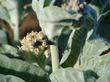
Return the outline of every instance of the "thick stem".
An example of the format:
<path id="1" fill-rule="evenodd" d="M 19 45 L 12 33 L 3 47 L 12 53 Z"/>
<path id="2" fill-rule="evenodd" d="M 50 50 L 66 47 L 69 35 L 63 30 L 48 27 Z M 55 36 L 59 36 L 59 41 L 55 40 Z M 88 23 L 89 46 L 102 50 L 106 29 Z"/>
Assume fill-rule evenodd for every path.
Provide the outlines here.
<path id="1" fill-rule="evenodd" d="M 52 71 L 54 72 L 59 69 L 59 65 L 60 65 L 59 61 L 59 57 L 58 50 L 57 46 L 53 45 L 51 45 L 50 48 L 51 54 L 52 66 Z"/>

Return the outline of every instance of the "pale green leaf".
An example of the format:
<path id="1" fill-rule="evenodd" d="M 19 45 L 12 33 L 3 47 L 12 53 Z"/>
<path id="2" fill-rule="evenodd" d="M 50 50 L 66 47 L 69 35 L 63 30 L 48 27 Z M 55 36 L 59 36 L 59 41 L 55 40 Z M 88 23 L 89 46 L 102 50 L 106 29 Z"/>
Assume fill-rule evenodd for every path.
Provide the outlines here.
<path id="1" fill-rule="evenodd" d="M 110 82 L 110 72 L 107 72 L 107 73 L 100 77 L 96 82 Z"/>
<path id="2" fill-rule="evenodd" d="M 88 66 L 91 65 L 93 65 L 91 66 L 94 67 L 94 65 L 91 64 L 93 63 L 93 64 L 95 63 L 94 62 L 96 61 L 92 62 L 93 61 L 89 59 L 91 59 L 97 57 L 104 51 L 109 49 L 109 44 L 108 46 L 107 42 L 102 39 L 95 39 L 91 40 L 88 40 L 85 45 L 82 52 L 81 57 L 82 66 L 86 67 L 82 64 L 86 63 L 87 64 L 87 68 L 92 68 Z M 89 61 L 92 63 L 89 64 L 88 60 Z"/>
<path id="3" fill-rule="evenodd" d="M 0 82 L 26 82 L 24 80 L 18 77 L 11 75 L 6 75 L 0 74 Z"/>
<path id="4" fill-rule="evenodd" d="M 67 47 L 63 55 L 63 57 L 61 61 L 62 66 L 65 67 L 73 67 L 75 63 L 76 63 L 79 56 L 82 50 L 83 46 L 85 43 L 87 35 L 90 29 L 93 28 L 94 24 L 94 20 L 89 16 L 87 16 L 89 15 L 85 16 L 83 23 L 83 25 L 79 28 L 81 29 L 75 30 L 74 29 L 70 36 Z"/>
<path id="5" fill-rule="evenodd" d="M 9 57 L 19 57 L 18 53 L 17 55 L 18 52 L 16 48 L 12 46 L 7 44 L 4 44 L 0 46 L 0 54 L 4 54 L 8 56 Z"/>
<path id="6" fill-rule="evenodd" d="M 75 68 L 72 68 L 68 67 L 70 68 L 66 68 L 64 69 L 62 68 L 54 72 L 50 75 L 51 82 L 96 82 L 96 81 L 98 78 L 97 74 L 94 72 L 90 70 L 83 71 L 74 69 Z"/>
<path id="7" fill-rule="evenodd" d="M 33 4 L 33 9 L 34 9 L 38 17 L 39 21 L 41 27 L 43 32 L 46 34 L 49 39 L 53 41 L 56 37 L 58 40 L 58 36 L 60 36 L 62 31 L 64 28 L 64 27 L 69 29 L 71 25 L 72 26 L 78 19 L 79 21 L 79 19 L 82 15 L 79 13 L 75 13 L 72 15 L 67 12 L 67 11 L 62 8 L 56 6 L 52 6 L 44 7 L 45 8 L 41 7 L 40 3 L 41 5 L 42 1 L 37 1 L 33 0 L 32 6 Z"/>
<path id="8" fill-rule="evenodd" d="M 41 82 L 45 82 L 43 81 L 47 82 L 48 81 L 47 78 L 46 73 L 39 67 L 34 65 L 21 60 L 12 58 L 12 59 L 7 57 L 4 55 L 0 55 L 0 73 L 3 74 L 8 74 L 17 76 L 23 79 L 27 82 L 37 82 L 35 81 Z"/>
<path id="9" fill-rule="evenodd" d="M 7 21 L 9 24 L 10 20 L 10 17 L 8 11 L 5 9 L 6 8 L 0 5 L 0 11 L 1 9 L 0 14 L 0 19 Z"/>
<path id="10" fill-rule="evenodd" d="M 85 82 L 83 74 L 84 73 L 78 70 L 72 69 L 74 68 L 70 68 L 62 69 L 62 68 L 58 70 L 50 75 L 51 82 Z"/>

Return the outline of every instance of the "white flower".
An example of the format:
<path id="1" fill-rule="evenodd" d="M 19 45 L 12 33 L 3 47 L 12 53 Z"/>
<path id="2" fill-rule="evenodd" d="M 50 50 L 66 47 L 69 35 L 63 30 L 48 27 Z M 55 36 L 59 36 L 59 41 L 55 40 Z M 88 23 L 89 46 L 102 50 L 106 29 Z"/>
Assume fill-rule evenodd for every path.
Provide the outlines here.
<path id="1" fill-rule="evenodd" d="M 45 50 L 49 49 L 49 45 L 47 45 L 45 40 L 45 36 L 42 31 L 40 32 L 35 32 L 31 31 L 33 32 L 27 34 L 26 37 L 24 37 L 21 41 L 21 47 L 18 49 L 25 51 L 29 51 L 33 52 L 37 55 L 39 55 L 40 52 L 44 50 L 47 52 L 47 51 Z M 47 54 L 46 52 L 46 57 L 48 57 L 50 56 L 47 56 Z M 40 43 L 40 44 L 39 45 L 39 43 Z M 45 52 L 44 53 L 45 55 Z"/>

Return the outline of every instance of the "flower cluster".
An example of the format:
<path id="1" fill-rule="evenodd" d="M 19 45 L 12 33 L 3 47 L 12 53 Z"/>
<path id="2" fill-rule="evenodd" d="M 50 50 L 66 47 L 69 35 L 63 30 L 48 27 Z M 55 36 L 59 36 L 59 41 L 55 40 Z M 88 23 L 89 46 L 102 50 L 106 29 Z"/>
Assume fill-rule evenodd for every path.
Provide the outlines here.
<path id="1" fill-rule="evenodd" d="M 47 45 L 45 38 L 45 36 L 42 31 L 40 32 L 35 32 L 31 31 L 33 32 L 27 34 L 26 37 L 24 37 L 21 41 L 21 45 L 20 50 L 26 51 L 30 51 L 35 53 L 36 55 L 41 54 L 39 53 L 45 50 L 45 52 L 48 52 L 46 50 L 49 49 L 49 45 Z M 46 56 L 47 58 L 47 55 Z"/>
<path id="2" fill-rule="evenodd" d="M 74 14 L 74 12 L 80 12 L 78 11 L 83 12 L 84 8 L 87 4 L 85 1 L 73 0 L 65 0 L 64 5 L 63 3 L 62 7 L 67 10 L 70 14 Z"/>

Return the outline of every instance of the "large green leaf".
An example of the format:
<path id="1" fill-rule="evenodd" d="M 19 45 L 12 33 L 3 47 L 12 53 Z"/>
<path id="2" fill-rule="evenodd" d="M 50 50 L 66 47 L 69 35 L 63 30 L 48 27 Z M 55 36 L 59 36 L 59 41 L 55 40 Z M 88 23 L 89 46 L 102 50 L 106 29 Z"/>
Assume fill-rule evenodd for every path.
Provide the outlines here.
<path id="1" fill-rule="evenodd" d="M 108 56 L 101 56 L 101 54 L 110 48 L 109 42 L 108 44 L 105 40 L 101 39 L 93 39 L 88 41 L 87 41 L 84 47 L 83 51 L 81 55 L 81 63 L 80 68 L 84 70 L 89 70 L 89 69 L 94 71 L 100 76 L 104 75 L 106 73 L 110 66 L 109 64 L 110 62 L 110 57 Z"/>
<path id="2" fill-rule="evenodd" d="M 100 39 L 96 38 L 98 39 L 91 39 L 93 40 L 90 39 L 87 41 L 83 49 L 82 54 L 81 56 L 83 56 L 81 57 L 85 59 L 81 60 L 86 62 L 86 59 L 84 58 L 88 58 L 87 59 L 92 57 L 96 57 L 100 55 L 103 51 L 108 50 L 110 46 L 109 47 L 109 42 L 108 44 L 105 40 L 98 38 Z"/>
<path id="3" fill-rule="evenodd" d="M 97 74 L 94 72 L 90 70 L 84 71 L 74 69 L 69 67 L 69 68 L 62 69 L 64 68 L 62 68 L 56 71 L 50 75 L 51 82 L 95 82 L 98 78 Z"/>
<path id="4" fill-rule="evenodd" d="M 107 73 L 100 77 L 96 82 L 110 82 L 110 72 L 107 72 Z"/>
<path id="5" fill-rule="evenodd" d="M 38 82 L 36 81 L 41 82 L 47 82 L 47 77 L 45 72 L 39 67 L 34 65 L 21 60 L 12 58 L 12 59 L 7 57 L 4 55 L 0 55 L 0 73 L 3 74 L 9 74 L 17 76 L 23 79 L 27 82 Z"/>
<path id="6" fill-rule="evenodd" d="M 67 12 L 67 11 L 62 8 L 55 6 L 51 5 L 53 6 L 44 7 L 44 8 L 42 7 L 43 3 L 44 2 L 40 1 L 33 0 L 32 7 L 33 5 L 33 8 L 35 11 L 38 17 L 40 25 L 43 31 L 47 36 L 49 39 L 53 41 L 53 40 L 58 39 L 58 38 L 61 34 L 61 33 L 64 28 L 64 27 L 69 29 L 69 27 L 75 24 L 78 19 L 79 21 L 79 19 L 82 15 L 79 13 L 75 13 L 72 15 Z M 46 0 L 42 0 L 44 1 Z"/>
<path id="7" fill-rule="evenodd" d="M 59 36 L 58 41 L 58 47 L 59 51 L 60 59 L 62 58 L 62 53 L 64 53 L 65 48 L 66 48 L 69 37 L 72 31 L 72 29 L 68 30 L 68 28 L 64 28 L 66 29 L 63 29 L 63 31 L 61 35 Z"/>
<path id="8" fill-rule="evenodd" d="M 80 53 L 81 53 L 84 43 L 85 45 L 86 36 L 87 38 L 87 33 L 88 33 L 90 29 L 94 27 L 95 23 L 94 24 L 95 19 L 92 17 L 91 16 L 89 13 L 85 13 L 88 14 L 83 17 L 85 17 L 83 23 L 83 25 L 79 28 L 81 29 L 75 30 L 74 29 L 70 36 L 67 47 L 64 53 L 64 55 L 61 61 L 62 66 L 65 67 L 73 67 L 76 62 L 78 58 Z"/>
<path id="9" fill-rule="evenodd" d="M 91 59 L 88 59 L 88 63 L 86 63 L 86 67 L 84 68 L 84 70 L 90 69 L 96 72 L 101 78 L 104 77 L 104 80 L 103 80 L 104 82 L 107 80 L 108 80 L 108 76 L 105 78 L 105 76 L 104 75 L 109 75 L 110 74 L 110 70 L 109 69 L 110 68 L 110 57 L 109 56 L 100 56 L 101 57 L 91 58 Z M 85 65 L 84 65 L 85 66 Z M 105 80 L 105 81 L 104 80 Z"/>
<path id="10" fill-rule="evenodd" d="M 84 43 L 85 38 L 82 38 L 82 36 L 86 37 L 86 35 L 82 33 L 85 33 L 80 31 L 83 30 L 81 31 L 85 31 L 87 30 L 80 29 L 81 30 L 74 31 L 71 33 L 67 46 L 65 51 L 63 55 L 63 59 L 62 57 L 61 62 L 62 67 L 73 67 L 77 60 L 81 51 L 83 43 Z M 82 40 L 81 41 L 81 39 L 82 39 Z"/>
<path id="11" fill-rule="evenodd" d="M 16 54 L 18 53 L 17 49 L 12 46 L 11 46 L 7 44 L 2 44 L 0 47 L 0 54 L 3 54 L 8 56 L 9 57 L 16 57 L 17 58 L 18 57 L 19 59 L 20 55 Z"/>
<path id="12" fill-rule="evenodd" d="M 108 72 L 110 75 L 110 69 L 109 71 L 110 65 L 110 56 L 108 55 L 104 55 L 106 56 L 102 56 L 96 59 L 96 57 L 94 61 L 96 62 L 94 63 L 95 65 L 95 69 L 93 66 L 94 71 L 100 76 L 106 75 Z"/>
<path id="13" fill-rule="evenodd" d="M 85 82 L 83 74 L 84 73 L 78 70 L 76 70 L 72 68 L 67 68 L 65 69 L 60 69 L 50 75 L 51 82 Z"/>
<path id="14" fill-rule="evenodd" d="M 2 5 L 0 5 L 0 11 L 1 9 L 0 14 L 0 19 L 7 22 L 11 28 L 12 27 L 14 26 L 11 20 L 10 15 L 7 9 L 7 8 Z"/>
<path id="15" fill-rule="evenodd" d="M 103 75 L 107 75 L 105 74 L 110 71 L 109 70 L 110 64 L 109 66 L 110 60 L 109 62 L 110 58 L 107 54 L 107 56 L 103 56 L 103 54 L 105 55 L 104 53 L 110 49 L 110 45 L 109 42 L 110 38 L 109 35 L 110 35 L 109 31 L 110 27 L 109 29 L 110 23 L 109 25 L 110 21 L 110 10 L 109 12 L 110 8 L 109 9 L 110 5 L 110 1 L 108 0 L 107 1 L 103 0 L 92 0 L 95 1 L 100 1 L 97 3 L 93 3 L 98 6 L 99 6 L 98 3 L 99 5 L 101 1 L 101 5 L 103 8 L 101 9 L 100 7 L 101 11 L 100 14 L 97 20 L 98 20 L 97 26 L 95 27 L 93 35 L 91 37 L 86 43 L 84 47 L 82 56 L 81 59 L 82 57 L 81 63 L 82 61 L 81 65 L 81 69 L 82 67 L 84 71 L 85 70 L 89 69 L 94 70 L 100 77 L 101 75 L 101 79 L 99 78 L 98 82 L 104 82 L 102 81 L 106 82 L 108 79 L 108 75 L 106 79 Z M 105 4 L 104 6 L 102 5 Z M 102 79 L 103 77 L 103 81 Z M 107 40 L 104 40 L 105 39 Z"/>
<path id="16" fill-rule="evenodd" d="M 75 26 L 78 27 L 77 24 L 80 24 L 75 21 L 78 21 L 79 23 L 81 16 L 82 18 L 82 13 L 75 12 L 74 14 L 70 14 L 62 8 L 55 6 L 49 6 L 44 8 L 43 5 L 45 0 L 39 1 L 33 0 L 33 8 L 36 12 L 41 26 L 43 31 L 47 36 L 50 40 L 55 41 L 53 42 L 57 41 L 57 40 L 63 31 L 61 31 L 65 28 L 68 28 L 69 30 L 70 27 L 75 28 Z M 94 27 L 94 21 L 96 20 L 96 16 L 94 11 L 90 6 L 86 6 L 84 12 L 84 21 L 82 21 L 83 25 L 76 30 L 74 28 L 73 31 L 75 33 L 72 33 L 70 39 L 68 43 L 69 47 L 68 48 L 67 49 L 68 52 L 68 49 L 69 48 L 69 52 L 70 56 L 68 58 L 68 55 L 64 55 L 63 62 L 64 64 L 62 65 L 63 67 L 72 66 L 75 64 L 81 50 L 85 41 L 87 33 L 89 32 L 87 31 Z M 89 12 L 88 10 L 89 8 Z M 71 39 L 72 37 L 72 41 Z M 69 53 L 67 53 L 65 53 L 67 54 Z M 93 15 L 95 16 L 92 16 Z M 82 38 L 83 37 L 85 38 Z"/>
<path id="17" fill-rule="evenodd" d="M 94 39 L 91 39 L 87 40 L 87 41 L 83 49 L 82 56 L 81 54 L 82 58 L 85 58 L 83 59 L 82 60 L 82 62 L 87 60 L 84 59 L 87 58 L 87 59 L 93 57 L 97 57 L 98 56 L 104 51 L 108 49 L 109 49 L 109 45 L 105 40 L 98 38 Z"/>
<path id="18" fill-rule="evenodd" d="M 11 75 L 6 75 L 0 74 L 0 82 L 26 82 L 18 77 Z"/>
<path id="19" fill-rule="evenodd" d="M 10 22 L 10 17 L 8 12 L 6 8 L 1 5 L 0 6 L 0 11 L 1 9 L 0 14 L 0 19 L 7 21 L 9 24 Z"/>

